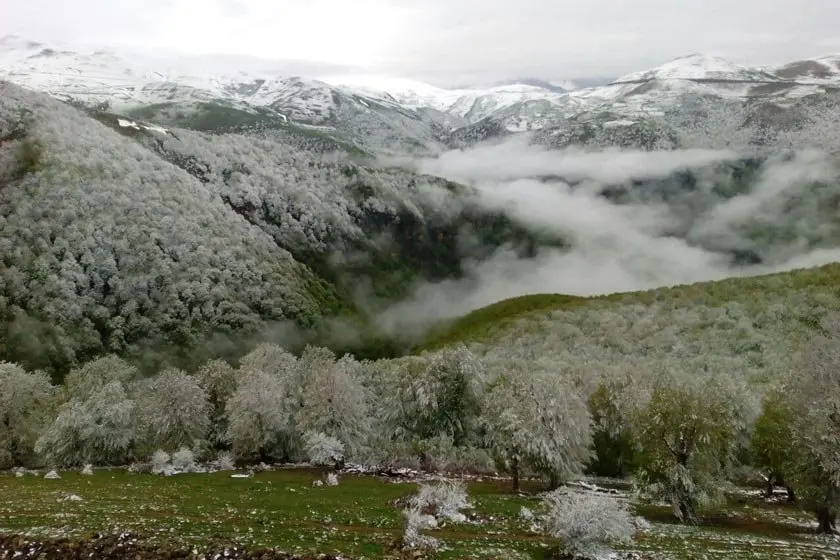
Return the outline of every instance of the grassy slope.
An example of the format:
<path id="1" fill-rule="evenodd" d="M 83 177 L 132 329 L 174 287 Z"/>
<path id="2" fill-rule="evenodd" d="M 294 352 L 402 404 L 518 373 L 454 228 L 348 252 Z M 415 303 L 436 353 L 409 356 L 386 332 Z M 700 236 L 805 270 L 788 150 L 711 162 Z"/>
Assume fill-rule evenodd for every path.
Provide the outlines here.
<path id="1" fill-rule="evenodd" d="M 430 350 L 464 341 L 488 341 L 493 339 L 495 334 L 504 331 L 517 321 L 557 309 L 586 305 L 595 302 L 633 303 L 648 304 L 655 301 L 664 302 L 674 307 L 689 307 L 693 305 L 719 305 L 732 301 L 800 290 L 813 291 L 840 289 L 840 264 L 832 264 L 821 267 L 797 270 L 761 276 L 732 278 L 711 282 L 704 282 L 636 292 L 619 293 L 593 297 L 579 297 L 556 294 L 527 295 L 502 301 L 472 312 L 434 331 L 427 339 L 421 349 Z"/>
<path id="2" fill-rule="evenodd" d="M 367 477 L 345 477 L 338 487 L 313 487 L 311 482 L 321 475 L 310 470 L 292 469 L 261 473 L 250 479 L 231 479 L 227 473 L 170 476 L 132 475 L 122 471 L 99 471 L 91 478 L 68 472 L 56 481 L 31 476 L 20 478 L 0 473 L 0 495 L 8 497 L 0 503 L 0 532 L 27 533 L 34 537 L 49 535 L 83 536 L 98 531 L 127 531 L 151 536 L 154 540 L 199 547 L 213 544 L 251 547 L 274 546 L 290 552 L 339 552 L 358 558 L 398 558 L 393 545 L 401 537 L 403 518 L 391 501 L 416 492 L 414 484 L 393 484 Z M 654 522 L 652 529 L 634 547 L 650 554 L 652 558 L 689 559 L 757 558 L 786 560 L 812 558 L 817 551 L 835 555 L 839 549 L 828 550 L 807 536 L 807 515 L 786 506 L 766 506 L 753 498 L 710 513 L 709 522 L 689 528 L 672 524 L 665 508 L 637 505 L 637 512 Z M 431 533 L 444 541 L 448 549 L 430 558 L 543 559 L 554 542 L 530 531 L 529 524 L 518 519 L 520 507 L 540 508 L 536 495 L 510 495 L 502 482 L 489 481 L 470 483 L 469 492 L 475 507 L 471 514 L 482 522 L 450 525 Z M 82 497 L 84 501 L 61 500 L 70 492 Z"/>

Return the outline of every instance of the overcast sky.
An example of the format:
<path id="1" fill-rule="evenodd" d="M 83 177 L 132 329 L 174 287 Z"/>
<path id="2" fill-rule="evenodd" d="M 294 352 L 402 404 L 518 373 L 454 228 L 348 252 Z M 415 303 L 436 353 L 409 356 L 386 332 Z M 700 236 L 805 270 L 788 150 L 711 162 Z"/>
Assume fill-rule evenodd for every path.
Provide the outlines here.
<path id="1" fill-rule="evenodd" d="M 254 55 L 266 58 L 307 60 L 368 68 L 372 71 L 425 80 L 443 85 L 536 76 L 551 79 L 603 76 L 612 77 L 659 64 L 677 56 L 701 51 L 746 64 L 778 63 L 804 57 L 840 52 L 840 0 L 72 0 L 0 0 L 0 35 L 12 34 L 43 41 L 165 49 L 194 54 L 224 53 Z"/>

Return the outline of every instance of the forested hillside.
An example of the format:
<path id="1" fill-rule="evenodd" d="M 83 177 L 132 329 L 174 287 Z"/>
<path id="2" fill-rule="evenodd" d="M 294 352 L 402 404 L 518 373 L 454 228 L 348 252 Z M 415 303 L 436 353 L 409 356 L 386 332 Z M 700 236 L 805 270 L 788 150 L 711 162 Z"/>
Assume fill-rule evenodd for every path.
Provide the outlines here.
<path id="1" fill-rule="evenodd" d="M 447 181 L 397 169 L 375 169 L 264 138 L 232 133 L 220 135 L 163 127 L 106 113 L 82 111 L 38 93 L 3 83 L 0 105 L 3 258 L 0 357 L 58 373 L 103 353 L 117 352 L 135 361 L 152 364 L 172 362 L 191 367 L 208 354 L 234 357 L 262 337 L 278 336 L 292 342 L 323 326 L 327 317 L 347 317 L 357 330 L 364 330 L 366 306 L 399 299 L 414 282 L 459 277 L 466 253 L 457 238 L 466 228 L 474 233 L 468 256 L 476 259 L 509 241 L 527 252 L 537 237 L 504 216 L 470 202 L 473 190 Z M 364 347 L 355 334 L 341 338 L 354 348 Z"/>

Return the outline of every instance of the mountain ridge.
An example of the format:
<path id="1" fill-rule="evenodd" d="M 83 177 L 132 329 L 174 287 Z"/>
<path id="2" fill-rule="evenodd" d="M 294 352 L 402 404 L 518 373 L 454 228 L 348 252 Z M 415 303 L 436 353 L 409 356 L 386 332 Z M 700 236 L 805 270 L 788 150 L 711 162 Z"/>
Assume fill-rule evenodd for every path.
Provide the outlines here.
<path id="1" fill-rule="evenodd" d="M 362 110 L 372 103 L 403 113 L 422 113 L 417 119 L 432 119 L 441 129 L 455 130 L 500 115 L 521 113 L 508 126 L 511 131 L 540 129 L 549 121 L 607 109 L 625 113 L 644 112 L 650 104 L 667 103 L 674 93 L 687 92 L 731 98 L 747 98 L 776 87 L 776 98 L 811 94 L 815 88 L 840 87 L 840 55 L 797 61 L 775 68 L 742 66 L 717 57 L 697 53 L 676 58 L 654 68 L 626 74 L 607 84 L 575 89 L 575 83 L 530 78 L 503 82 L 484 88 L 442 88 L 414 80 L 371 74 L 291 76 L 269 71 L 214 72 L 209 68 L 160 67 L 147 61 L 126 58 L 112 49 L 82 53 L 10 36 L 0 39 L 0 76 L 13 82 L 56 95 L 121 106 L 145 105 L 185 99 L 201 102 L 220 102 L 241 110 L 268 109 L 304 125 L 322 126 L 330 112 L 335 112 L 331 98 L 338 96 Z"/>

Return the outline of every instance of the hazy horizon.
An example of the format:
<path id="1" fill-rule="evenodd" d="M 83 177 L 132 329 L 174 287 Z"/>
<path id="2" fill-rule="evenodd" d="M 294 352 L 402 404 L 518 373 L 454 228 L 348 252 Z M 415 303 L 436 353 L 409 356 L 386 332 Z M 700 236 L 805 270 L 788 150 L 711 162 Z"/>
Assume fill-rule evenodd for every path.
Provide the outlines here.
<path id="1" fill-rule="evenodd" d="M 517 79 L 568 80 L 613 77 L 662 64 L 674 58 L 698 52 L 722 57 L 742 65 L 772 65 L 840 52 L 840 41 L 832 26 L 840 16 L 840 5 L 822 0 L 781 0 L 770 6 L 750 0 L 733 5 L 723 0 L 711 0 L 701 5 L 685 1 L 642 0 L 620 3 L 602 0 L 581 4 L 568 1 L 522 0 L 518 2 L 463 0 L 415 5 L 403 0 L 363 0 L 350 6 L 331 0 L 319 0 L 304 4 L 258 0 L 127 0 L 118 5 L 104 0 L 80 0 L 68 6 L 56 0 L 33 0 L 7 7 L 0 25 L 0 36 L 13 35 L 40 42 L 152 52 L 162 56 L 244 56 L 285 63 L 300 69 L 299 74 L 369 73 L 417 80 L 443 87 L 471 84 L 488 84 Z"/>

